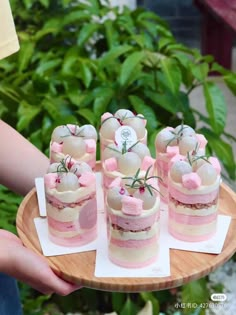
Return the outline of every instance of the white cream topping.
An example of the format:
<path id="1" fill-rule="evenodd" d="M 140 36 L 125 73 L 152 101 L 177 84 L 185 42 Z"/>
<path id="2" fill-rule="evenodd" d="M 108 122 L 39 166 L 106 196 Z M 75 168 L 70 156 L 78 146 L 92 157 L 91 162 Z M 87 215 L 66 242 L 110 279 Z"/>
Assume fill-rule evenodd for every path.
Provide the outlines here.
<path id="1" fill-rule="evenodd" d="M 47 215 L 55 220 L 62 222 L 67 222 L 74 221 L 78 220 L 79 216 L 80 209 L 85 206 L 77 206 L 73 208 L 69 207 L 66 207 L 62 209 L 59 209 L 55 207 L 48 203 L 47 203 L 46 207 L 47 211 Z"/>
<path id="2" fill-rule="evenodd" d="M 73 191 L 63 191 L 61 192 L 56 190 L 58 189 L 54 188 L 51 188 L 45 187 L 45 190 L 46 196 L 51 197 L 53 197 L 60 201 L 64 203 L 71 203 L 82 200 L 87 196 L 89 196 L 95 194 L 96 190 L 96 185 L 95 183 L 89 187 L 79 187 L 77 190 Z"/>
<path id="3" fill-rule="evenodd" d="M 115 170 L 116 171 L 107 171 L 105 165 L 104 167 L 104 162 L 103 164 L 103 169 L 104 175 L 110 177 L 114 178 L 114 179 L 118 177 L 121 178 L 126 177 L 127 175 Z M 146 172 L 146 170 L 144 171 L 145 170 L 140 170 L 139 177 L 139 178 L 143 178 L 145 176 Z"/>
<path id="4" fill-rule="evenodd" d="M 185 206 L 183 206 L 178 204 L 177 206 L 171 201 L 169 201 L 169 207 L 172 207 L 176 213 L 185 215 L 196 216 L 207 216 L 212 214 L 216 212 L 217 210 L 218 205 L 212 205 L 211 207 L 207 208 L 198 209 L 194 210 L 190 208 L 189 209 L 187 205 Z"/>
<path id="5" fill-rule="evenodd" d="M 183 187 L 182 183 L 178 183 L 172 180 L 171 176 L 169 174 L 168 179 L 169 189 L 173 188 L 172 187 L 177 190 L 184 194 L 189 195 L 196 195 L 207 194 L 219 189 L 219 188 L 221 181 L 221 177 L 222 176 L 218 175 L 216 181 L 211 185 L 202 185 L 199 187 L 193 190 L 190 190 L 184 187 Z"/>
<path id="6" fill-rule="evenodd" d="M 159 250 L 158 242 L 155 242 L 145 247 L 145 250 L 143 247 L 137 248 L 131 248 L 119 247 L 113 244 L 109 244 L 109 252 L 111 256 L 118 260 L 122 261 L 126 261 L 132 263 L 137 263 L 145 261 L 155 256 L 155 253 L 158 254 L 158 248 Z"/>
<path id="7" fill-rule="evenodd" d="M 215 231 L 217 222 L 217 220 L 215 220 L 212 222 L 208 224 L 194 225 L 189 225 L 177 223 L 171 219 L 169 219 L 169 223 L 168 223 L 170 228 L 179 233 L 184 235 L 195 236 L 199 236 L 207 234 L 209 234 Z"/>
<path id="8" fill-rule="evenodd" d="M 55 152 L 51 151 L 50 156 L 51 154 L 51 159 L 55 162 L 61 162 L 62 159 L 65 159 L 68 155 L 69 154 L 65 154 L 61 152 Z M 93 153 L 87 153 L 87 152 L 81 157 L 77 158 L 71 157 L 75 160 L 82 162 L 87 162 L 91 160 L 91 156 L 95 154 Z"/>
<path id="9" fill-rule="evenodd" d="M 130 220 L 134 220 L 138 218 L 145 218 L 149 216 L 150 216 L 156 212 L 158 212 L 160 209 L 160 199 L 158 196 L 154 205 L 151 209 L 146 210 L 142 210 L 142 212 L 140 216 L 134 216 L 126 215 L 120 210 L 116 210 L 107 206 L 107 208 L 108 212 L 109 212 L 116 216 L 129 219 Z"/>

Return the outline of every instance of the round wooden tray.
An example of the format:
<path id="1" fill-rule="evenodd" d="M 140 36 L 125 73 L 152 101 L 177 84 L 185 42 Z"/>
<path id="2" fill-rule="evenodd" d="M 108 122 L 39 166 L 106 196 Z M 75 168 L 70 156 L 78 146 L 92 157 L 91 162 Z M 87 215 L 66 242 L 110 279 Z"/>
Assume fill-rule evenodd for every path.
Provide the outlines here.
<path id="1" fill-rule="evenodd" d="M 64 279 L 70 281 L 78 283 L 86 287 L 100 290 L 111 291 L 130 292 L 153 291 L 161 290 L 180 286 L 190 281 L 203 277 L 225 263 L 236 251 L 236 195 L 227 185 L 221 184 L 219 209 L 221 214 L 231 215 L 232 219 L 224 245 L 222 252 L 217 255 L 170 249 L 171 276 L 167 277 L 155 278 L 98 278 L 94 276 L 95 260 L 95 251 L 66 255 L 50 257 L 46 257 L 51 268 Z M 39 255 L 43 255 L 41 249 L 33 220 L 34 218 L 39 216 L 38 204 L 35 188 L 23 199 L 18 211 L 16 224 L 18 233 L 25 246 L 33 250 Z"/>

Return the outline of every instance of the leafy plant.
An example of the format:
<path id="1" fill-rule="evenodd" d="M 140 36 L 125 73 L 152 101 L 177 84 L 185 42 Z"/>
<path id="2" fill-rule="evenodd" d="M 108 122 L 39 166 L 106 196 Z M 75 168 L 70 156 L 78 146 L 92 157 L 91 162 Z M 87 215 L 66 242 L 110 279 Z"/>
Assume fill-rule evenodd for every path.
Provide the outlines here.
<path id="1" fill-rule="evenodd" d="M 215 63 L 212 56 L 202 56 L 199 51 L 177 43 L 166 23 L 154 13 L 140 8 L 134 11 L 125 8 L 121 14 L 117 8 L 111 8 L 106 1 L 93 0 L 89 1 L 56 0 L 52 1 L 44 0 L 12 0 L 13 11 L 21 44 L 20 52 L 0 63 L 0 103 L 1 107 L 0 116 L 15 127 L 42 150 L 47 152 L 51 132 L 56 125 L 70 122 L 79 124 L 90 123 L 99 129 L 100 116 L 106 111 L 114 112 L 119 108 L 128 108 L 136 112 L 144 114 L 148 121 L 149 146 L 154 155 L 154 137 L 159 129 L 168 125 L 176 126 L 183 120 L 189 125 L 197 129 L 198 133 L 203 133 L 209 140 L 209 151 L 216 154 L 224 165 L 230 178 L 235 179 L 235 163 L 230 143 L 236 139 L 224 131 L 226 119 L 226 104 L 221 90 L 208 76 L 211 71 L 216 70 L 222 74 L 228 87 L 236 94 L 236 79 L 234 74 Z M 203 86 L 207 115 L 191 107 L 189 96 L 195 88 Z M 199 122 L 204 122 L 204 127 L 199 126 Z"/>
<path id="2" fill-rule="evenodd" d="M 22 200 L 22 197 L 18 196 L 14 193 L 9 191 L 9 190 L 4 187 L 0 185 L 0 229 L 4 229 L 13 232 L 11 233 L 16 233 L 16 227 L 15 223 L 16 219 L 16 212 Z"/>

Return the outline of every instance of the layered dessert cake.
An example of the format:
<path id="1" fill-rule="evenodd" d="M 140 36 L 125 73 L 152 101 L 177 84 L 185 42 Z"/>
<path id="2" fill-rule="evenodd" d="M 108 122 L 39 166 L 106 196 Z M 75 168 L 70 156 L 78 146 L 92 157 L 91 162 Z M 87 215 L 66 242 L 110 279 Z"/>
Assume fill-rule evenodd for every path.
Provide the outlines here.
<path id="1" fill-rule="evenodd" d="M 44 177 L 46 201 L 46 206 L 48 226 L 49 237 L 51 241 L 59 245 L 66 246 L 79 246 L 84 245 L 96 239 L 97 235 L 97 213 L 96 190 L 96 180 L 95 175 L 90 166 L 86 162 L 77 163 L 73 163 L 70 157 L 68 156 L 59 163 L 54 163 L 49 166 L 48 172 Z"/>
<path id="2" fill-rule="evenodd" d="M 96 160 L 97 131 L 94 126 L 90 125 L 86 125 L 80 126 L 72 124 L 57 126 L 53 131 L 51 136 L 50 149 L 50 162 L 52 163 L 59 162 L 63 159 L 69 154 L 74 162 L 81 161 L 88 163 L 93 170 L 95 168 Z"/>
<path id="3" fill-rule="evenodd" d="M 150 151 L 146 145 L 140 142 L 137 142 L 130 146 L 128 146 L 125 141 L 121 146 L 114 143 L 107 146 L 104 151 L 104 159 L 102 163 L 103 185 L 105 191 L 107 190 L 113 180 L 117 178 L 117 177 L 122 178 L 126 176 L 130 176 L 138 172 L 139 176 L 143 177 L 149 168 L 149 174 L 153 176 L 155 169 L 155 160 L 151 156 Z"/>
<path id="4" fill-rule="evenodd" d="M 204 241 L 209 239 L 215 234 L 217 226 L 218 204 L 220 181 L 221 183 L 221 168 L 219 162 L 214 156 L 207 159 L 202 156 L 195 157 L 188 155 L 188 158 L 184 157 L 181 159 L 174 158 L 171 164 L 169 175 L 169 190 L 168 213 L 168 228 L 171 235 L 180 240 L 192 242 L 199 241 Z"/>
<path id="5" fill-rule="evenodd" d="M 146 125 L 147 121 L 141 113 L 136 115 L 129 110 L 125 109 L 120 109 L 114 113 L 114 115 L 108 112 L 104 113 L 101 118 L 101 125 L 99 133 L 100 139 L 100 158 L 102 162 L 104 160 L 103 156 L 103 152 L 106 147 L 111 144 L 116 143 L 121 144 L 126 141 L 127 145 L 131 145 L 138 141 L 145 144 L 147 143 L 147 134 Z"/>
<path id="6" fill-rule="evenodd" d="M 156 152 L 156 171 L 158 175 L 162 180 L 160 183 L 161 200 L 166 203 L 168 202 L 168 179 L 169 163 L 172 158 L 176 155 L 185 155 L 189 152 L 194 155 L 198 154 L 199 155 L 204 154 L 207 141 L 204 136 L 195 132 L 190 126 L 181 124 L 175 128 L 171 127 L 167 127 L 161 130 L 156 136 L 155 142 Z"/>
<path id="7" fill-rule="evenodd" d="M 110 260 L 115 264 L 127 268 L 141 268 L 149 265 L 157 260 L 159 248 L 159 236 L 160 228 L 159 224 L 160 214 L 160 200 L 157 179 L 153 176 L 148 176 L 148 171 L 145 177 L 141 179 L 136 176 L 130 178 L 129 184 L 125 184 L 121 179 L 116 179 L 111 185 L 107 193 L 106 201 L 107 213 L 108 256 Z"/>

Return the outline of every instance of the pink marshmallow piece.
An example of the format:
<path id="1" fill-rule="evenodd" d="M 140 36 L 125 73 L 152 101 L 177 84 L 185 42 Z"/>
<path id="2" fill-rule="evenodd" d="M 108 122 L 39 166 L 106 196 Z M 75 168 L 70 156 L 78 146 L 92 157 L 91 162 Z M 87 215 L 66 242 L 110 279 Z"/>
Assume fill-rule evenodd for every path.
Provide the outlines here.
<path id="1" fill-rule="evenodd" d="M 123 196 L 121 200 L 122 202 L 122 209 L 121 209 L 124 214 L 132 216 L 137 216 L 141 215 L 143 207 L 143 200 L 139 199 L 129 196 Z"/>
<path id="2" fill-rule="evenodd" d="M 51 189 L 56 188 L 57 184 L 56 180 L 58 179 L 58 174 L 56 173 L 47 173 L 49 174 L 45 174 L 44 177 L 44 183 L 46 187 Z"/>
<path id="3" fill-rule="evenodd" d="M 122 179 L 119 177 L 116 178 L 110 183 L 109 188 L 117 187 L 121 187 L 122 185 L 121 186 Z"/>
<path id="4" fill-rule="evenodd" d="M 211 157 L 210 156 L 209 161 L 215 169 L 218 175 L 220 175 L 221 171 L 221 166 L 218 159 L 215 157 Z"/>
<path id="5" fill-rule="evenodd" d="M 182 176 L 182 180 L 183 186 L 184 187 L 190 190 L 193 189 L 195 189 L 201 186 L 201 179 L 197 173 L 192 172 L 192 173 L 185 174 Z"/>
<path id="6" fill-rule="evenodd" d="M 167 146 L 166 151 L 168 157 L 171 158 L 178 154 L 179 154 L 179 147 L 177 146 Z"/>
<path id="7" fill-rule="evenodd" d="M 113 116 L 111 113 L 107 112 L 105 112 L 101 117 L 101 122 L 102 122 L 106 119 L 110 117 L 114 117 Z"/>
<path id="8" fill-rule="evenodd" d="M 96 178 L 94 173 L 90 172 L 84 172 L 79 178 L 79 184 L 82 186 L 86 186 L 86 187 L 90 186 L 95 183 Z"/>
<path id="9" fill-rule="evenodd" d="M 113 158 L 109 158 L 104 161 L 104 166 L 107 171 L 113 171 L 117 170 L 118 167 L 116 158 L 112 157 Z"/>
<path id="10" fill-rule="evenodd" d="M 84 141 L 86 144 L 86 152 L 89 153 L 94 153 L 96 150 L 96 141 L 93 139 L 84 139 Z"/>
<path id="11" fill-rule="evenodd" d="M 146 171 L 150 166 L 154 166 L 155 162 L 155 158 L 154 160 L 153 158 L 149 156 L 145 156 L 143 159 L 141 166 L 141 169 Z"/>
<path id="12" fill-rule="evenodd" d="M 51 151 L 57 153 L 61 153 L 62 151 L 62 144 L 56 143 L 58 142 L 53 141 L 51 145 Z"/>
<path id="13" fill-rule="evenodd" d="M 204 149 L 206 146 L 208 141 L 207 140 L 203 134 L 196 134 L 197 140 L 199 144 L 200 148 Z"/>

